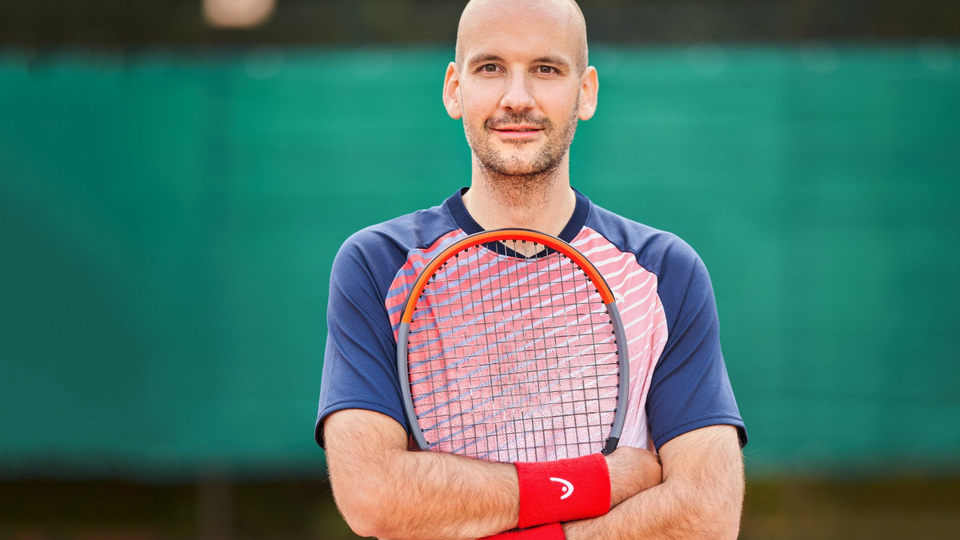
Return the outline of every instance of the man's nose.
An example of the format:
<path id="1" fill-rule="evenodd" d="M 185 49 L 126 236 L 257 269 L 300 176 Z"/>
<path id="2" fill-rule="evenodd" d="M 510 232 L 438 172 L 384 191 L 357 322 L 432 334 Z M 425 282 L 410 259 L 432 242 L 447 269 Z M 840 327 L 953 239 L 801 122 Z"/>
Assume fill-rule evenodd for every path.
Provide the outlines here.
<path id="1" fill-rule="evenodd" d="M 507 109 L 518 111 L 522 111 L 532 109 L 535 105 L 535 101 L 531 91 L 529 80 L 526 73 L 520 72 L 511 74 L 507 81 L 507 86 L 503 97 L 501 101 L 501 107 Z"/>

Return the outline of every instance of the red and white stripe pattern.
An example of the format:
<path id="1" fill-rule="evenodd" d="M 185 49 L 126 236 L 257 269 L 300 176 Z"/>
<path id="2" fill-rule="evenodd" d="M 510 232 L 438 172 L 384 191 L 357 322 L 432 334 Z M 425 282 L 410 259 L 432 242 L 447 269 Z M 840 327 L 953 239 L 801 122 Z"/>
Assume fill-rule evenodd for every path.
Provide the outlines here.
<path id="1" fill-rule="evenodd" d="M 645 410 L 646 401 L 654 368 L 666 344 L 668 336 L 665 313 L 657 292 L 658 279 L 656 275 L 640 266 L 635 254 L 622 252 L 599 233 L 584 227 L 571 244 L 594 264 L 614 293 L 626 331 L 630 358 L 630 393 L 626 419 L 620 441 L 621 445 L 653 450 Z"/>
<path id="2" fill-rule="evenodd" d="M 440 237 L 430 247 L 411 251 L 405 263 L 398 272 L 392 283 L 386 296 L 385 305 L 389 315 L 395 338 L 398 330 L 403 305 L 417 278 L 430 261 L 440 253 L 443 249 L 467 235 L 461 229 L 456 229 Z"/>

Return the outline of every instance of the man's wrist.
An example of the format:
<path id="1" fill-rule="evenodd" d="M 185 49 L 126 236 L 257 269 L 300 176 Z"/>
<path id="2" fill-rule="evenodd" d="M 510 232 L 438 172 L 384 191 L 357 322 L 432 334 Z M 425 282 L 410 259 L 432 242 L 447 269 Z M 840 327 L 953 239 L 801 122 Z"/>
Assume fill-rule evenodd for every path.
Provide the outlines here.
<path id="1" fill-rule="evenodd" d="M 516 463 L 519 488 L 519 516 L 518 527 L 525 528 L 548 523 L 571 521 L 596 517 L 610 511 L 611 495 L 610 475 L 605 458 L 600 453 L 576 458 L 538 463 Z"/>

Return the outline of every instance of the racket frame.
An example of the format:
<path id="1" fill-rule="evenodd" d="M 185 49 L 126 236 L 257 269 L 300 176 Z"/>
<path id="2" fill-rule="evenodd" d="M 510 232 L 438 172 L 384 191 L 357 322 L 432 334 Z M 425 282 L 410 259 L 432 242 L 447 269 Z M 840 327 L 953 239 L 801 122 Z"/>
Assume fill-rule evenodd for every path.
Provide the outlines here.
<path id="1" fill-rule="evenodd" d="M 616 340 L 619 369 L 617 404 L 610 432 L 602 451 L 605 456 L 611 454 L 617 447 L 625 420 L 630 381 L 629 356 L 625 330 L 614 295 L 602 275 L 590 261 L 573 246 L 556 237 L 534 230 L 518 228 L 504 228 L 472 234 L 453 243 L 444 249 L 430 261 L 417 278 L 404 303 L 398 331 L 397 346 L 397 367 L 405 411 L 413 439 L 421 450 L 427 450 L 429 446 L 420 427 L 415 410 L 410 386 L 407 351 L 411 321 L 418 301 L 437 269 L 457 253 L 469 248 L 506 239 L 532 242 L 540 244 L 564 255 L 580 267 L 599 293 L 611 320 Z"/>

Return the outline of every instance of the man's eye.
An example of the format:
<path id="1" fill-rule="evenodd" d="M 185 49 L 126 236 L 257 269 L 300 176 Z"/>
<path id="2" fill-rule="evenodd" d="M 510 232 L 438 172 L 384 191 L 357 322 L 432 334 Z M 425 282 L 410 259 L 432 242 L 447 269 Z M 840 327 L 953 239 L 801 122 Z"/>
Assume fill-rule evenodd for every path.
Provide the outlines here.
<path id="1" fill-rule="evenodd" d="M 481 67 L 481 71 L 488 73 L 495 73 L 497 70 L 497 66 L 493 64 L 488 64 Z"/>
<path id="2" fill-rule="evenodd" d="M 550 74 L 556 72 L 556 68 L 549 66 L 539 66 L 538 71 L 542 74 Z"/>

